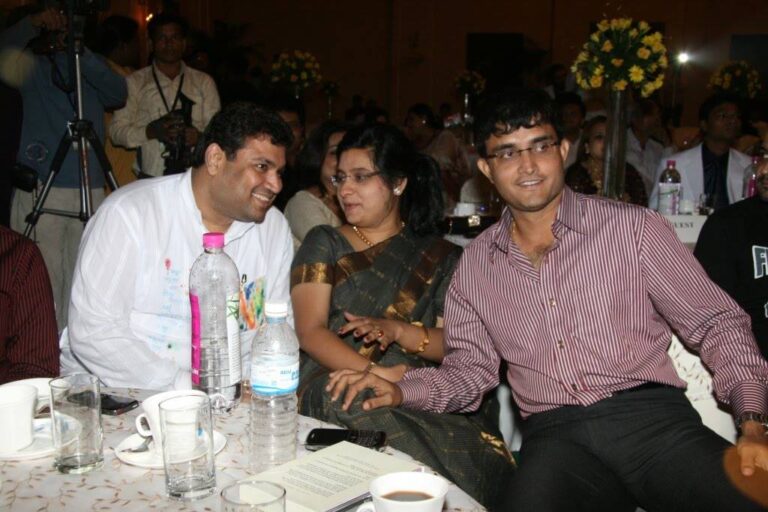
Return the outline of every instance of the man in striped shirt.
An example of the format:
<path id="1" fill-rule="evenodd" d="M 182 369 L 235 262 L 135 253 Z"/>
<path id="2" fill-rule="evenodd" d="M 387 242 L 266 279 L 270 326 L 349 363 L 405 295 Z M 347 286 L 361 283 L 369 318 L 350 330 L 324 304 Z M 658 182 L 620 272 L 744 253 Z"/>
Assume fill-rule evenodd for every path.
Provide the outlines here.
<path id="1" fill-rule="evenodd" d="M 768 476 L 768 440 L 765 414 L 768 407 L 768 364 L 759 353 L 746 314 L 712 282 L 664 219 L 651 210 L 604 199 L 577 194 L 564 186 L 563 163 L 569 144 L 559 136 L 553 102 L 541 91 L 522 91 L 493 98 L 479 116 L 475 130 L 481 169 L 508 205 L 499 222 L 480 235 L 464 252 L 445 299 L 446 355 L 439 369 L 412 369 L 396 385 L 374 376 L 345 370 L 333 373 L 327 390 L 347 408 L 360 390 L 372 388 L 374 396 L 364 401 L 362 407 L 400 406 L 438 412 L 475 410 L 485 393 L 497 386 L 501 361 L 506 362 L 506 375 L 524 420 L 520 468 L 510 483 L 505 510 L 634 510 L 635 504 L 650 510 L 759 510 L 758 506 L 734 488 L 724 471 L 723 458 L 730 444 L 705 427 L 683 394 L 684 383 L 677 375 L 666 351 L 674 331 L 713 371 L 716 397 L 731 407 L 742 432 L 738 444 L 741 474 L 729 475 L 748 483 Z"/>

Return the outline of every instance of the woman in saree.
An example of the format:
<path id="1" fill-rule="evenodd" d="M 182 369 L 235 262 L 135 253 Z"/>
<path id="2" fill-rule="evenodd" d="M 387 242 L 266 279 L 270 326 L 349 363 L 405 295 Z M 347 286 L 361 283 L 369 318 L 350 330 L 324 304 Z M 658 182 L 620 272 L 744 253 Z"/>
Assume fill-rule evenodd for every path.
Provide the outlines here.
<path id="1" fill-rule="evenodd" d="M 347 223 L 338 228 L 320 225 L 308 233 L 292 264 L 291 291 L 297 333 L 303 350 L 299 399 L 300 413 L 348 428 L 386 431 L 389 444 L 433 468 L 487 506 L 492 506 L 513 466 L 498 429 L 498 403 L 490 399 L 474 414 L 440 414 L 398 408 L 363 411 L 359 400 L 345 412 L 340 401 L 334 403 L 326 389 L 329 371 L 344 369 L 369 371 L 394 382 L 400 380 L 408 368 L 439 364 L 443 356 L 442 302 L 461 249 L 441 239 L 438 227 L 443 212 L 439 170 L 433 159 L 419 153 L 397 128 L 385 125 L 352 128 L 338 145 L 338 170 L 333 180 Z"/>

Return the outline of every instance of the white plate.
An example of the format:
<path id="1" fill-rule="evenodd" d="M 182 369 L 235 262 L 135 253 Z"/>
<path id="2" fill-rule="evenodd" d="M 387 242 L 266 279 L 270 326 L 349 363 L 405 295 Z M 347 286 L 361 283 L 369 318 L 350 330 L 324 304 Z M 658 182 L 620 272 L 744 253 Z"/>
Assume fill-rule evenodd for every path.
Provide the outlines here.
<path id="1" fill-rule="evenodd" d="M 164 464 L 162 455 L 154 450 L 151 444 L 149 451 L 134 453 L 123 450 L 137 447 L 145 440 L 138 434 L 133 434 L 121 442 L 114 449 L 117 458 L 122 462 L 126 464 L 149 469 L 164 469 Z M 227 438 L 219 432 L 214 430 L 213 434 L 214 448 L 214 454 L 217 454 L 223 450 L 227 442 Z"/>
<path id="2" fill-rule="evenodd" d="M 38 389 L 37 397 L 36 410 L 38 412 L 46 407 L 50 406 L 50 389 L 49 384 L 52 378 L 31 378 L 10 382 L 3 385 L 20 384 L 32 385 Z"/>
<path id="3" fill-rule="evenodd" d="M 33 419 L 33 441 L 30 445 L 15 452 L 0 453 L 0 460 L 27 460 L 45 457 L 51 455 L 55 452 L 50 418 Z M 64 429 L 64 433 L 65 439 L 69 442 L 74 441 L 79 434 L 81 428 L 79 422 L 70 416 L 62 415 L 61 416 L 65 422 Z"/>

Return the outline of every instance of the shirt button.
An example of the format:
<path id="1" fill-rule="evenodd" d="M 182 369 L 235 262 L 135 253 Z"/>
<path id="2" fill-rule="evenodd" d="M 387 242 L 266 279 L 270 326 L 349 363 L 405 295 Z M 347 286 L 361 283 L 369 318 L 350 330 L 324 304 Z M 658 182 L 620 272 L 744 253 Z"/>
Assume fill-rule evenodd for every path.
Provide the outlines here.
<path id="1" fill-rule="evenodd" d="M 550 298 L 548 302 L 551 307 L 555 307 L 556 305 L 556 300 L 554 298 Z"/>
<path id="2" fill-rule="evenodd" d="M 558 340 L 557 342 L 558 348 L 563 349 L 564 347 L 564 342 L 562 340 Z"/>
<path id="3" fill-rule="evenodd" d="M 573 391 L 577 391 L 578 389 L 577 385 L 574 382 L 573 384 L 572 382 L 571 387 Z"/>

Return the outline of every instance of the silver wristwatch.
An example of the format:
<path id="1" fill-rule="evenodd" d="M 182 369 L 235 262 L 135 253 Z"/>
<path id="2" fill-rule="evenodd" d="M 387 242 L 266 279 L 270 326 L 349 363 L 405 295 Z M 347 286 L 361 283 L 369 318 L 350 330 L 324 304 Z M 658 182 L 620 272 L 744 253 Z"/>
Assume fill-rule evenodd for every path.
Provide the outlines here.
<path id="1" fill-rule="evenodd" d="M 752 412 L 746 412 L 739 415 L 736 419 L 736 426 L 739 432 L 741 432 L 741 428 L 743 424 L 748 421 L 754 421 L 759 423 L 763 425 L 766 434 L 768 434 L 768 415 L 760 413 Z"/>

